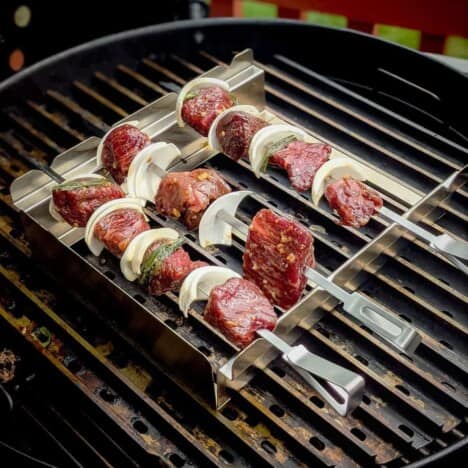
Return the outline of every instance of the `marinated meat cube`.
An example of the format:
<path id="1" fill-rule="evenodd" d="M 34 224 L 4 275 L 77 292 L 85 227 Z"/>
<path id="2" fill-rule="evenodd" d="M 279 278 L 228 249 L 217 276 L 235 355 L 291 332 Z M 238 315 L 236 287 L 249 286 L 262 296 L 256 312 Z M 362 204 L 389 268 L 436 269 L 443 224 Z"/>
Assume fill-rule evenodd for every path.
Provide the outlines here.
<path id="1" fill-rule="evenodd" d="M 255 215 L 249 228 L 243 259 L 243 269 L 245 278 L 255 283 L 272 303 L 286 310 L 292 306 L 299 300 L 306 285 L 307 280 L 304 274 L 306 267 L 314 267 L 315 263 L 314 254 L 313 237 L 310 231 L 295 221 L 281 216 L 268 209 L 262 209 Z"/>
<path id="2" fill-rule="evenodd" d="M 239 111 L 230 113 L 222 118 L 219 122 L 216 129 L 216 135 L 220 143 L 224 153 L 232 159 L 237 160 L 243 157 L 247 158 L 250 144 L 255 134 L 261 129 L 268 125 L 266 121 L 248 113 Z"/>
<path id="3" fill-rule="evenodd" d="M 151 272 L 149 276 L 148 287 L 148 291 L 150 295 L 158 296 L 170 291 L 174 292 L 179 290 L 183 281 L 188 274 L 197 268 L 207 266 L 207 263 L 202 261 L 192 261 L 188 253 L 182 248 L 178 247 L 173 252 L 168 254 L 165 258 L 160 258 L 158 262 L 151 265 Z M 160 241 L 153 243 L 147 250 L 143 262 L 144 263 L 155 250 L 163 244 L 170 244 L 170 241 Z"/>
<path id="4" fill-rule="evenodd" d="M 130 165 L 138 152 L 151 143 L 149 136 L 134 126 L 128 124 L 124 124 L 111 131 L 107 136 L 103 144 L 102 153 L 101 157 L 104 165 L 117 183 L 122 184 L 127 176 Z"/>
<path id="5" fill-rule="evenodd" d="M 223 195 L 231 191 L 229 185 L 220 177 L 216 171 L 209 169 L 198 169 L 188 172 L 172 172 L 167 174 L 161 181 L 155 200 L 155 204 L 158 211 L 162 214 L 181 219 L 188 229 L 193 229 L 197 227 L 204 212 L 211 202 Z"/>
<path id="6" fill-rule="evenodd" d="M 137 235 L 142 232 L 151 229 L 142 213 L 133 209 L 118 209 L 108 214 L 98 221 L 94 230 L 94 234 L 105 246 L 112 254 L 119 257 L 123 254 L 130 241 Z"/>
<path id="7" fill-rule="evenodd" d="M 53 189 L 52 195 L 55 207 L 66 222 L 75 227 L 85 227 L 88 220 L 95 210 L 105 203 L 112 200 L 124 197 L 125 195 L 121 188 L 116 184 L 104 179 L 88 179 L 90 180 L 64 182 Z"/>
<path id="8" fill-rule="evenodd" d="M 232 278 L 223 284 L 212 289 L 204 314 L 204 319 L 216 328 L 234 344 L 242 349 L 256 339 L 256 331 L 262 329 L 272 330 L 276 327 L 277 317 L 271 304 L 259 288 L 251 282 L 241 278 Z"/>
<path id="9" fill-rule="evenodd" d="M 383 201 L 378 193 L 363 183 L 348 177 L 345 177 L 328 185 L 325 190 L 325 196 L 331 209 L 335 210 L 339 216 L 342 224 L 358 228 L 367 224 L 372 216 L 382 207 Z"/>
<path id="10" fill-rule="evenodd" d="M 190 93 L 186 97 L 181 110 L 182 118 L 185 122 L 203 136 L 207 136 L 211 126 L 216 117 L 225 110 L 233 106 L 235 103 L 233 96 L 226 90 L 215 86 L 213 87 L 201 88 Z"/>
<path id="11" fill-rule="evenodd" d="M 299 191 L 307 191 L 311 189 L 315 175 L 318 170 L 329 158 L 332 149 L 329 145 L 318 143 L 310 143 L 299 141 L 292 141 L 287 146 L 273 154 L 269 159 L 269 163 L 280 167 L 287 171 L 288 177 L 293 187 Z"/>

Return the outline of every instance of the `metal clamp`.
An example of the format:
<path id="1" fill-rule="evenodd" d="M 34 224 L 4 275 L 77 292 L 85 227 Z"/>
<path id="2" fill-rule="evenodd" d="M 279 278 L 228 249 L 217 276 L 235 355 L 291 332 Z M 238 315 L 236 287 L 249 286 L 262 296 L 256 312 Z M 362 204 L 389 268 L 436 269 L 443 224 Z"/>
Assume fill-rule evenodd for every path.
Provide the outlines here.
<path id="1" fill-rule="evenodd" d="M 409 325 L 399 318 L 394 316 L 379 305 L 356 292 L 350 294 L 327 278 L 311 268 L 306 268 L 306 275 L 309 279 L 327 291 L 343 303 L 343 309 L 350 315 L 359 321 L 368 328 L 376 333 L 397 350 L 406 354 L 412 354 L 421 342 L 421 338 L 415 328 Z"/>
<path id="2" fill-rule="evenodd" d="M 323 397 L 326 402 L 336 410 L 340 415 L 344 416 L 357 407 L 361 402 L 365 384 L 364 379 L 359 375 L 349 370 L 335 364 L 312 353 L 303 345 L 290 346 L 276 335 L 268 330 L 258 330 L 257 334 L 266 340 L 276 348 L 281 351 L 283 360 L 287 363 L 313 388 Z"/>

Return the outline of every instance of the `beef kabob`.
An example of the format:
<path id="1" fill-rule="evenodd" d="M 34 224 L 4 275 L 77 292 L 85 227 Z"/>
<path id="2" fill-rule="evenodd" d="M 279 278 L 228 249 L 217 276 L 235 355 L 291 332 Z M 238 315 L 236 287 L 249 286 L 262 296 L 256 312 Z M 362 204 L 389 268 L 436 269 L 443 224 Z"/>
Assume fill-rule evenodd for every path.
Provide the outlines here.
<path id="1" fill-rule="evenodd" d="M 468 260 L 468 243 L 464 240 L 455 238 L 449 234 L 435 235 L 404 217 L 401 216 L 383 205 L 382 196 L 362 181 L 371 180 L 371 175 L 367 167 L 349 159 L 337 158 L 324 164 L 317 173 L 311 189 L 311 197 L 314 204 L 318 205 L 324 194 L 331 209 L 338 214 L 341 223 L 355 227 L 365 226 L 373 216 L 378 213 L 392 222 L 401 226 L 411 233 L 428 243 L 430 247 L 442 254 L 458 268 L 468 275 L 468 267 L 462 262 Z"/>
<path id="2" fill-rule="evenodd" d="M 126 198 L 124 193 L 118 185 L 97 174 L 90 174 L 69 179 L 53 188 L 49 209 L 54 219 L 67 223 L 74 227 L 85 228 L 85 241 L 94 255 L 99 255 L 104 248 L 120 259 L 120 267 L 124 277 L 131 281 L 138 280 L 141 286 L 147 290 L 149 294 L 157 296 L 170 291 L 175 292 L 179 289 L 181 282 L 193 269 L 206 265 L 206 262 L 192 261 L 189 255 L 182 247 L 183 243 L 176 231 L 164 228 L 151 230 L 143 208 L 146 202 L 140 199 Z"/>
<path id="3" fill-rule="evenodd" d="M 329 158 L 332 149 L 328 144 L 306 142 L 306 133 L 297 127 L 286 124 L 270 124 L 261 117 L 261 113 L 253 106 L 239 105 L 226 110 L 220 114 L 213 122 L 208 135 L 208 143 L 214 149 L 223 153 L 232 159 L 248 158 L 255 174 L 259 177 L 268 165 L 285 170 L 292 186 L 299 191 L 305 191 L 310 190 L 316 172 Z"/>
<path id="4" fill-rule="evenodd" d="M 262 338 L 281 352 L 283 360 L 290 366 L 332 406 L 340 415 L 345 415 L 359 405 L 364 387 L 364 379 L 357 374 L 335 364 L 309 351 L 302 345 L 291 346 L 274 333 L 277 323 L 277 316 L 272 304 L 261 289 L 253 282 L 241 277 L 234 271 L 224 267 L 207 266 L 198 269 L 189 274 L 183 282 L 179 294 L 179 307 L 186 318 L 194 301 L 207 301 L 203 316 L 204 320 L 221 333 L 236 347 L 242 349 L 246 348 L 258 338 Z"/>
<path id="5" fill-rule="evenodd" d="M 240 203 L 247 197 L 255 194 L 249 191 L 241 191 L 228 194 L 213 202 L 202 217 L 199 227 L 199 242 L 204 247 L 212 245 L 231 245 L 233 231 L 242 239 L 246 241 L 243 257 L 243 273 L 245 278 L 255 283 L 272 303 L 286 310 L 292 307 L 301 298 L 308 281 L 324 289 L 341 302 L 344 311 L 370 329 L 400 352 L 412 354 L 422 339 L 415 329 L 373 301 L 356 292 L 350 294 L 327 277 L 315 270 L 314 247 L 314 239 L 311 231 L 293 219 L 281 215 L 269 209 L 262 209 L 253 218 L 249 227 L 235 216 Z"/>

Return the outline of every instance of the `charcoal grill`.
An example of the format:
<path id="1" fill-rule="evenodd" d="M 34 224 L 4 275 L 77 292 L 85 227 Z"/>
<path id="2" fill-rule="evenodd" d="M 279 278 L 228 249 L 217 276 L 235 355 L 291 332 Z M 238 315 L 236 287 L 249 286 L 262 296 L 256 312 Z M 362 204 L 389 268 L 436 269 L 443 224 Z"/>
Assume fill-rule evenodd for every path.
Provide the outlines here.
<path id="1" fill-rule="evenodd" d="M 466 307 L 466 278 L 443 257 L 432 252 L 425 244 L 391 228 L 384 244 L 375 241 L 388 226 L 379 217 L 361 231 L 338 227 L 325 209 L 308 207 L 306 199 L 288 189 L 285 181 L 278 173 L 257 181 L 244 165 L 217 154 L 208 164 L 220 169 L 234 186 L 260 192 L 269 205 L 326 229 L 327 236 L 318 236 L 318 261 L 330 272 L 347 264 L 346 273 L 338 274 L 335 280 L 378 300 L 420 330 L 424 341 L 413 358 L 398 354 L 346 316 L 332 302 L 317 301 L 316 323 L 305 321 L 297 332 L 308 348 L 365 376 L 367 386 L 361 406 L 347 419 L 335 414 L 301 379 L 286 371 L 279 359 L 260 372 L 218 412 L 150 354 L 147 348 L 112 317 L 112 303 L 99 307 L 69 284 L 64 288 L 35 270 L 16 212 L 8 195 L 8 183 L 32 167 L 50 173 L 48 166 L 57 154 L 92 135 L 101 136 L 112 124 L 159 97 L 177 90 L 189 79 L 215 66 L 230 62 L 233 52 L 253 47 L 257 66 L 265 71 L 268 108 L 278 116 L 307 128 L 312 134 L 342 152 L 356 156 L 402 182 L 401 189 L 386 192 L 386 203 L 399 212 L 411 210 L 412 216 L 435 233 L 448 232 L 466 238 L 466 190 L 463 179 L 458 179 L 456 192 L 442 201 L 444 183 L 467 163 L 466 132 L 463 119 L 466 79 L 454 71 L 416 53 L 363 35 L 289 22 L 251 22 L 222 20 L 197 22 L 148 28 L 93 42 L 45 62 L 5 82 L 1 88 L 3 111 L 0 138 L 2 193 L 1 241 L 5 251 L 0 268 L 2 287 L 1 319 L 44 355 L 57 371 L 55 379 L 72 384 L 96 413 L 106 413 L 101 430 L 107 434 L 119 433 L 135 460 L 157 459 L 180 467 L 190 461 L 245 465 L 258 463 L 296 465 L 318 463 L 327 465 L 390 464 L 401 465 L 439 455 L 461 445 L 466 437 Z M 201 320 L 183 324 L 174 306 L 173 296 L 153 303 L 167 326 L 185 337 L 209 359 L 222 362 L 231 352 L 227 343 L 204 330 Z M 215 263 L 239 266 L 238 246 L 214 252 L 210 259 Z M 96 265 L 114 281 L 119 271 L 111 257 L 103 257 Z M 184 233 L 194 253 L 201 254 L 189 232 Z M 153 214 L 161 225 L 174 227 L 171 221 Z M 147 299 L 134 290 L 135 300 L 143 303 Z M 305 50 L 305 43 L 327 45 Z M 259 207 L 252 206 L 244 212 L 246 218 Z M 359 262 L 347 261 L 360 251 Z M 107 444 L 101 452 L 113 453 Z M 40 267 L 50 273 L 47 262 Z"/>

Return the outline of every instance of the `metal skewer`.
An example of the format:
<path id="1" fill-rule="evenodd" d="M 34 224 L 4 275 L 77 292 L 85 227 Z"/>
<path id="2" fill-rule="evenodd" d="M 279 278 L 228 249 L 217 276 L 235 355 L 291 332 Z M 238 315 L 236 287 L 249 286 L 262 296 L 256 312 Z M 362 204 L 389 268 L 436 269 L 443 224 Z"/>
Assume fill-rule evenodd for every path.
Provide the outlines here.
<path id="1" fill-rule="evenodd" d="M 460 260 L 468 260 L 468 242 L 461 239 L 457 239 L 448 234 L 434 235 L 425 229 L 419 226 L 413 222 L 399 215 L 393 211 L 383 206 L 379 209 L 379 213 L 393 222 L 401 226 L 418 237 L 426 241 L 430 247 L 442 254 L 458 268 L 466 274 L 468 274 L 468 267 Z"/>
<path id="2" fill-rule="evenodd" d="M 416 329 L 394 316 L 381 306 L 363 296 L 357 292 L 350 293 L 334 283 L 330 279 L 316 271 L 307 267 L 304 273 L 308 279 L 331 294 L 343 304 L 343 310 L 374 332 L 398 351 L 409 355 L 413 353 L 422 340 Z M 201 245 L 212 243 L 211 239 L 215 239 L 215 243 L 230 243 L 226 235 L 226 229 L 230 232 L 233 228 L 236 234 L 245 241 L 248 234 L 248 226 L 235 217 L 235 212 L 242 199 L 254 193 L 248 191 L 241 191 L 226 195 L 213 202 L 207 210 L 200 224 L 199 236 Z M 204 220 L 208 220 L 205 226 Z M 228 198 L 232 199 L 227 203 Z M 218 234 L 222 232 L 222 237 Z"/>

